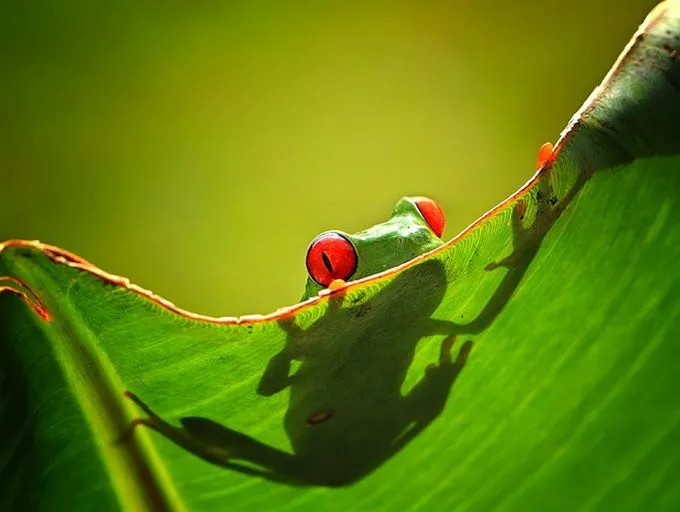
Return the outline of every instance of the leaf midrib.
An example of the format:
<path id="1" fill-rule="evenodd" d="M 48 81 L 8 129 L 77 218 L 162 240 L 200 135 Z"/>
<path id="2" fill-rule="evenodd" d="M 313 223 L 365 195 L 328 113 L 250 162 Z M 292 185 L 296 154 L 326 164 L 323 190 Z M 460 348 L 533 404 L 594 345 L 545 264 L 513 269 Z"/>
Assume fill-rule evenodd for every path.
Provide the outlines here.
<path id="1" fill-rule="evenodd" d="M 147 435 L 139 432 L 134 435 L 125 435 L 129 428 L 131 415 L 129 407 L 122 400 L 123 383 L 96 337 L 67 296 L 44 295 L 45 305 L 53 318 L 48 323 L 34 314 L 35 321 L 41 324 L 64 376 L 93 433 L 93 437 L 122 509 L 127 510 L 181 511 L 185 508 L 174 483 Z M 17 274 L 31 274 L 31 281 L 40 280 L 43 289 L 53 288 L 40 273 L 31 272 L 31 268 L 17 260 L 15 270 Z"/>

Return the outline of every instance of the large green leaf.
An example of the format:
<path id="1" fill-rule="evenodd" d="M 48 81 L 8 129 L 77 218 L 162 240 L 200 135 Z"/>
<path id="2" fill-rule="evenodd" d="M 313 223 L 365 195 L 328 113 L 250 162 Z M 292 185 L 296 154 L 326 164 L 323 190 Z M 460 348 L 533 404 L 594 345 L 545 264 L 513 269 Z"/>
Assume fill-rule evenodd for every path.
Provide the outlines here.
<path id="1" fill-rule="evenodd" d="M 212 319 L 191 314 L 62 250 L 36 242 L 10 241 L 0 246 L 0 272 L 4 294 L 0 294 L 0 502 L 1 508 L 67 510 L 115 509 L 350 510 L 569 510 L 580 509 L 643 510 L 680 508 L 680 373 L 680 267 L 676 264 L 680 248 L 680 1 L 667 1 L 652 13 L 617 63 L 562 134 L 555 155 L 525 186 L 442 248 L 385 273 L 266 316 Z M 191 272 L 178 261 L 177 272 Z"/>

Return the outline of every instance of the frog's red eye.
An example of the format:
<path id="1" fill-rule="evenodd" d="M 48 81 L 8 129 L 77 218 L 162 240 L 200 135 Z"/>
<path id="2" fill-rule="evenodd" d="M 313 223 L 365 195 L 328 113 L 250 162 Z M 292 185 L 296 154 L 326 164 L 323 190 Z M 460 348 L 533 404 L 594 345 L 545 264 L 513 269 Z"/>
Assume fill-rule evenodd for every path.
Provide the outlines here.
<path id="1" fill-rule="evenodd" d="M 445 226 L 445 216 L 443 210 L 439 204 L 435 201 L 426 197 L 415 197 L 413 200 L 421 214 L 436 236 L 441 238 L 443 234 Z"/>
<path id="2" fill-rule="evenodd" d="M 336 279 L 347 280 L 353 275 L 357 267 L 358 259 L 356 251 L 353 245 L 347 238 L 336 232 L 328 232 L 320 235 L 312 241 L 307 252 L 306 265 L 311 278 L 319 284 L 325 287 Z"/>

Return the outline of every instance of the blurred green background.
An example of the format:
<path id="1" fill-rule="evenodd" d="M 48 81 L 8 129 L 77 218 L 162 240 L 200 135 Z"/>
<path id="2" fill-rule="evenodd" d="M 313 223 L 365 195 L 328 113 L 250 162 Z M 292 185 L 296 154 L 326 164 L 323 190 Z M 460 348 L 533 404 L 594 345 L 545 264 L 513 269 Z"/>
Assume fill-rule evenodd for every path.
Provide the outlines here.
<path id="1" fill-rule="evenodd" d="M 2 2 L 0 9 L 0 238 L 35 238 L 64 247 L 117 274 L 121 274 L 186 308 L 217 316 L 270 311 L 299 299 L 305 280 L 304 256 L 308 242 L 319 232 L 334 228 L 355 231 L 384 220 L 401 195 L 428 194 L 441 202 L 448 215 L 447 239 L 516 189 L 532 174 L 537 150 L 543 142 L 556 139 L 570 117 L 599 82 L 655 1 L 635 0 L 555 0 L 463 2 L 424 1 L 262 2 L 242 1 L 103 4 L 70 0 L 59 2 Z"/>

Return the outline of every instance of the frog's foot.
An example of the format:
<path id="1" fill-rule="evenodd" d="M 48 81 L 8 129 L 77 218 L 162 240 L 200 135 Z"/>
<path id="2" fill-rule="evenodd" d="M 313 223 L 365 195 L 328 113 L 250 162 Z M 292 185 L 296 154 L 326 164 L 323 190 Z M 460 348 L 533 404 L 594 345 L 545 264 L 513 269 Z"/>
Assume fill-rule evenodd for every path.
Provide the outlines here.
<path id="1" fill-rule="evenodd" d="M 134 418 L 117 441 L 120 443 L 129 442 L 133 436 L 138 427 L 145 426 L 150 428 L 162 434 L 166 434 L 168 429 L 172 429 L 175 428 L 165 422 L 158 416 L 136 395 L 129 391 L 124 391 L 123 396 L 136 404 L 148 417 L 142 418 Z"/>
<path id="2" fill-rule="evenodd" d="M 152 418 L 158 418 L 158 416 L 151 410 L 149 406 L 144 403 L 137 395 L 130 391 L 126 390 L 123 394 L 124 397 L 130 400 L 142 410 L 147 415 Z"/>
<path id="3" fill-rule="evenodd" d="M 552 164 L 556 156 L 554 150 L 553 144 L 550 142 L 545 142 L 539 149 L 537 156 L 536 169 L 540 169 Z"/>
<path id="4" fill-rule="evenodd" d="M 161 422 L 154 418 L 134 418 L 120 436 L 115 441 L 116 444 L 123 444 L 131 442 L 138 427 L 144 426 L 163 434 L 165 430 Z"/>
<path id="5" fill-rule="evenodd" d="M 116 441 L 116 444 L 124 444 L 130 442 L 133 438 L 134 434 L 138 427 L 143 425 L 156 430 L 156 423 L 152 419 L 148 418 L 134 418 L 131 422 Z"/>
<path id="6" fill-rule="evenodd" d="M 345 287 L 347 283 L 344 279 L 335 279 L 329 283 L 327 287 L 321 290 L 318 295 L 321 296 L 327 295 L 332 293 Z"/>

